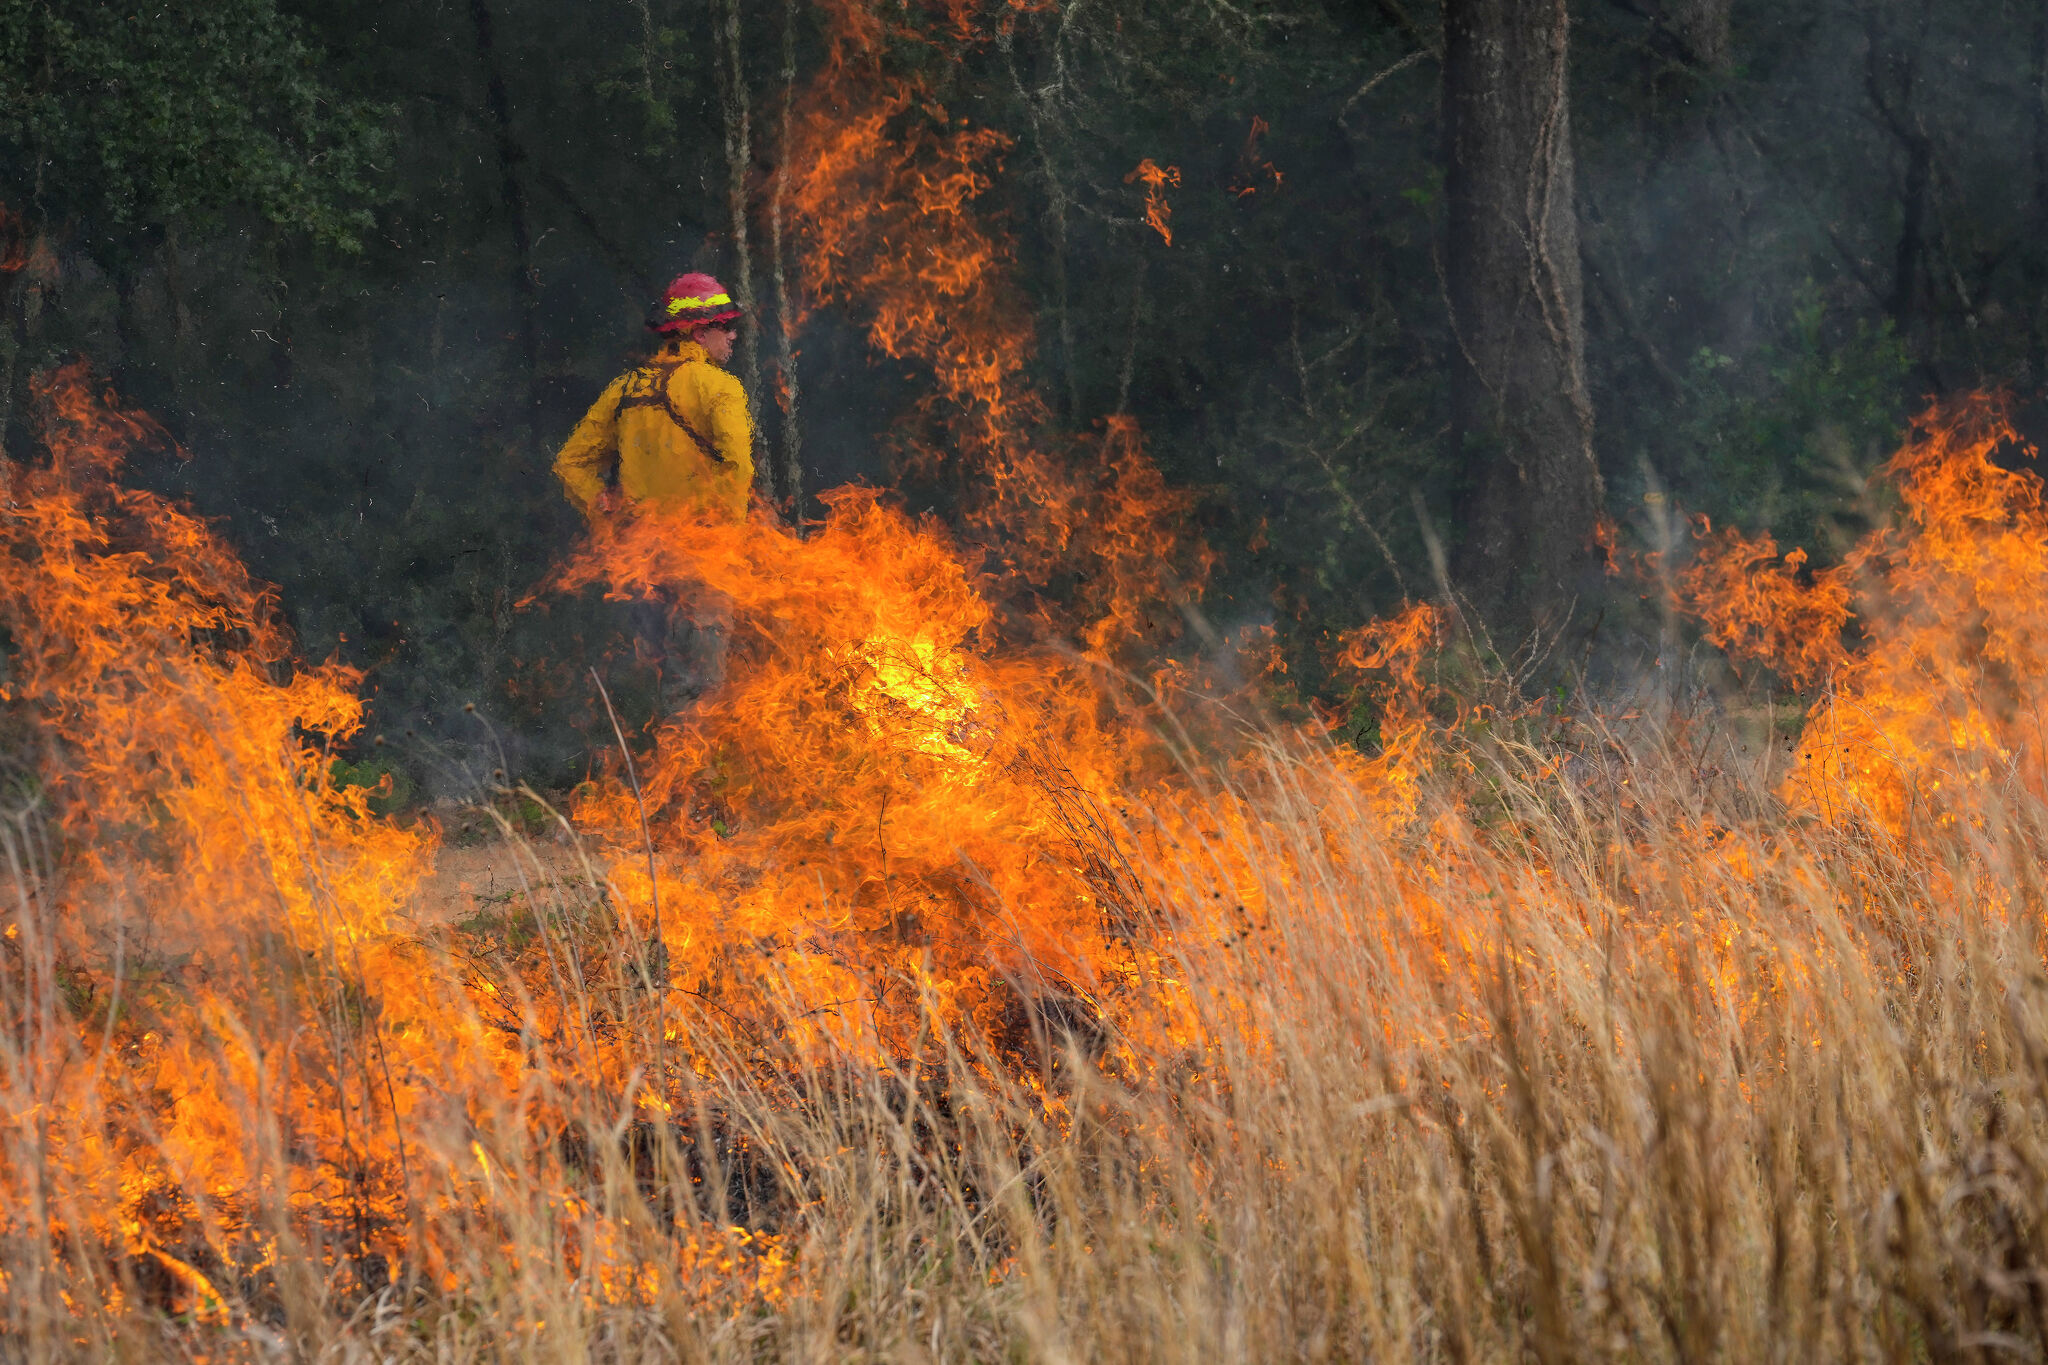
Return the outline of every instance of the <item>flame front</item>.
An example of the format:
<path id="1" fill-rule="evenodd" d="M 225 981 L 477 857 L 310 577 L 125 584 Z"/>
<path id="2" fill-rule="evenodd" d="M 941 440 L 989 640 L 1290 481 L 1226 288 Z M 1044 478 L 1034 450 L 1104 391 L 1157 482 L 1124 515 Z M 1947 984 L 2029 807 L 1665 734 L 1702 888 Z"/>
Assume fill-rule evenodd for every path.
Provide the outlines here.
<path id="1" fill-rule="evenodd" d="M 19 894 L 6 927 L 21 1064 L 8 1068 L 10 1125 L 35 1143 L 9 1153 L 6 1217 L 44 1219 L 52 1237 L 116 1243 L 159 1260 L 194 1295 L 207 1279 L 189 1260 L 243 1268 L 276 1256 L 278 1229 L 307 1218 L 352 1222 L 343 1251 L 396 1257 L 406 1219 L 398 1129 L 491 1071 L 498 1049 L 447 1007 L 450 985 L 422 971 L 399 915 L 433 853 L 430 839 L 371 816 L 366 791 L 333 785 L 323 751 L 361 725 L 358 676 L 345 667 L 296 662 L 270 596 L 208 527 L 173 504 L 114 482 L 127 451 L 164 438 L 147 420 L 121 410 L 75 365 L 38 382 L 54 454 L 48 469 L 9 466 L 8 508 L 0 522 L 0 613 L 12 650 L 5 694 L 13 721 L 33 735 L 34 771 L 16 774 L 8 851 Z M 20 1183 L 43 1163 L 64 1174 L 57 1199 Z"/>
<path id="2" fill-rule="evenodd" d="M 1790 803 L 1830 820 L 1869 819 L 1898 834 L 1917 820 L 1982 820 L 1984 801 L 2044 792 L 2042 723 L 2048 630 L 2039 588 L 2048 565 L 2048 518 L 2039 474 L 2000 461 L 2031 456 L 1996 398 L 1973 397 L 1932 408 L 1915 422 L 1909 440 L 1883 469 L 1902 506 L 1895 524 L 1871 534 L 1835 568 L 1803 576 L 1804 551 L 1779 554 L 1768 536 L 1754 540 L 1732 531 L 1706 535 L 1699 556 L 1677 579 L 1680 603 L 1706 621 L 1710 638 L 1737 657 L 1765 663 L 1795 686 L 1820 689 L 1807 715 L 1783 794 Z"/>

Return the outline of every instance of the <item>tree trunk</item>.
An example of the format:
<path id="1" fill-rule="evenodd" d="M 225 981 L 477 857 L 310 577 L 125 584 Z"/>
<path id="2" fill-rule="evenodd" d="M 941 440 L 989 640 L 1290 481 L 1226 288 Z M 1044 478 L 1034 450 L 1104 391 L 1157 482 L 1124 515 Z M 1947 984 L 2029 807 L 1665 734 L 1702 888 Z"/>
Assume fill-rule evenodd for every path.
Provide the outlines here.
<path id="1" fill-rule="evenodd" d="M 188 406 L 186 399 L 187 349 L 191 331 L 190 314 L 183 282 L 182 257 L 178 234 L 174 225 L 167 225 L 161 248 L 169 329 L 169 377 L 175 406 L 181 410 Z"/>
<path id="2" fill-rule="evenodd" d="M 2028 318 L 2029 376 L 2037 391 L 2048 391 L 2048 0 L 2037 0 L 2031 43 L 2031 135 L 2033 240 L 2024 265 L 2027 288 L 2024 300 Z"/>
<path id="3" fill-rule="evenodd" d="M 7 435 L 13 415 L 17 365 L 25 340 L 25 298 L 29 287 L 23 276 L 23 264 L 16 262 L 10 266 L 0 265 L 0 459 L 5 459 L 8 453 Z M 4 256 L 9 243 L 0 240 L 0 256 Z M 0 232 L 4 232 L 8 225 L 0 219 Z"/>
<path id="4" fill-rule="evenodd" d="M 110 271 L 114 293 L 114 328 L 116 344 L 116 357 L 109 367 L 110 376 L 119 391 L 133 395 L 136 378 L 143 368 L 143 328 L 137 316 L 137 293 L 140 281 L 138 264 L 124 253 L 120 263 Z"/>
<path id="5" fill-rule="evenodd" d="M 769 227 L 771 261 L 778 340 L 780 495 L 799 534 L 804 522 L 801 452 L 800 389 L 794 350 L 795 322 L 785 268 L 784 239 L 784 210 L 792 148 L 793 97 L 797 71 L 795 43 L 797 0 L 785 0 L 782 36 L 782 96 L 779 133 L 779 159 L 772 191 Z"/>
<path id="6" fill-rule="evenodd" d="M 1895 141 L 1904 161 L 1899 203 L 1901 228 L 1894 252 L 1892 290 L 1884 303 L 1898 334 L 1919 360 L 1918 376 L 1929 389 L 1942 389 L 1936 346 L 1941 336 L 1932 313 L 1934 286 L 1929 259 L 1929 218 L 1932 208 L 1933 143 L 1917 105 L 1919 64 L 1925 52 L 1935 7 L 1932 0 L 1922 0 L 1914 33 L 1894 40 L 1885 31 L 1879 10 L 1873 7 L 1866 15 L 1866 88 L 1873 110 Z"/>
<path id="7" fill-rule="evenodd" d="M 734 265 L 732 295 L 743 311 L 738 344 L 738 366 L 755 432 L 760 431 L 759 376 L 759 321 L 754 301 L 748 227 L 747 176 L 751 158 L 750 107 L 742 59 L 742 32 L 739 0 L 724 0 L 720 28 L 723 49 L 719 65 L 725 150 L 729 173 L 728 194 Z M 757 451 L 755 482 L 764 499 L 774 501 L 774 461 Z"/>
<path id="8" fill-rule="evenodd" d="M 1901 336 L 1909 336 L 1915 323 L 1914 312 L 1926 266 L 1926 219 L 1932 167 L 1930 139 L 1917 133 L 1905 138 L 1906 169 L 1901 201 L 1901 228 L 1894 254 L 1894 285 L 1888 308 Z"/>
<path id="9" fill-rule="evenodd" d="M 38 359 L 41 321 L 50 298 L 61 283 L 61 261 L 41 227 L 22 222 L 16 225 L 23 235 L 22 258 L 18 269 L 0 275 L 0 354 L 0 457 L 6 456 L 8 435 L 18 416 L 25 417 L 17 400 L 28 377 L 26 371 Z"/>
<path id="10" fill-rule="evenodd" d="M 519 312 L 519 337 L 527 380 L 526 425 L 533 452 L 542 450 L 538 342 L 538 302 L 526 199 L 519 169 L 526 156 L 513 131 L 506 87 L 495 47 L 493 16 L 487 0 L 471 0 L 470 7 L 478 56 L 486 83 L 487 104 L 493 130 L 501 183 L 501 202 L 511 233 L 514 257 L 513 289 Z"/>
<path id="11" fill-rule="evenodd" d="M 1585 380 L 1581 281 L 1567 93 L 1568 19 L 1565 0 L 1446 0 L 1443 108 L 1447 178 L 1446 290 L 1457 347 L 1452 376 L 1452 440 L 1467 473 L 1457 577 L 1481 615 L 1511 629 L 1557 624 L 1593 564 L 1592 537 L 1604 493 L 1592 446 L 1593 414 Z"/>

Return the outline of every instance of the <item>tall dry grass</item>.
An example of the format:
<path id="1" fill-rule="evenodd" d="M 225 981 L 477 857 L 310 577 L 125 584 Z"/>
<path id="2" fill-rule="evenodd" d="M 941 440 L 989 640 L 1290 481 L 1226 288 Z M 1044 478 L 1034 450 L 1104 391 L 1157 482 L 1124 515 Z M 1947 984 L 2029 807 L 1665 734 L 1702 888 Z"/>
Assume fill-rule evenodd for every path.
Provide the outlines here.
<path id="1" fill-rule="evenodd" d="M 826 1063 L 786 1032 L 665 1014 L 666 1028 L 699 1044 L 688 1104 L 662 1122 L 575 1074 L 576 1032 L 633 1026 L 649 1074 L 677 1047 L 624 1008 L 645 963 L 587 882 L 559 878 L 514 838 L 504 856 L 526 881 L 493 938 L 421 931 L 422 960 L 515 983 L 514 955 L 543 953 L 575 1008 L 544 1024 L 544 1001 L 515 1002 L 532 1064 L 518 1090 L 404 1132 L 414 1238 L 439 1249 L 431 1267 L 367 1263 L 345 1219 L 258 1197 L 235 1206 L 275 1247 L 274 1262 L 192 1287 L 157 1259 L 86 1233 L 108 1191 L 73 1182 L 35 1117 L 54 1087 L 79 1087 L 110 1062 L 79 1040 L 49 919 L 50 862 L 27 815 L 7 827 L 18 933 L 0 959 L 2 1160 L 37 1201 L 0 1215 L 0 1359 L 426 1361 L 2009 1360 L 2048 1351 L 2048 986 L 2040 923 L 2048 811 L 2016 791 L 1982 824 L 1928 822 L 1900 837 L 1792 817 L 1740 746 L 1672 724 L 1613 730 L 1589 721 L 1539 739 L 1494 740 L 1424 781 L 1417 817 L 1395 828 L 1312 742 L 1268 736 L 1254 761 L 1178 802 L 1104 813 L 1122 849 L 1116 906 L 1152 965 L 1100 1015 L 1040 1002 L 1009 1040 L 965 1037 L 930 1017 L 920 1047 L 893 1068 Z M 218 1046 L 290 1047 L 257 1000 L 301 969 L 278 945 L 249 942 L 247 1011 L 217 1020 Z M 289 1165 L 292 1121 L 255 1090 L 230 1097 Z M 336 1007 L 334 1026 L 373 1041 L 378 1023 Z M 779 1006 L 792 1021 L 816 1007 L 793 991 Z"/>

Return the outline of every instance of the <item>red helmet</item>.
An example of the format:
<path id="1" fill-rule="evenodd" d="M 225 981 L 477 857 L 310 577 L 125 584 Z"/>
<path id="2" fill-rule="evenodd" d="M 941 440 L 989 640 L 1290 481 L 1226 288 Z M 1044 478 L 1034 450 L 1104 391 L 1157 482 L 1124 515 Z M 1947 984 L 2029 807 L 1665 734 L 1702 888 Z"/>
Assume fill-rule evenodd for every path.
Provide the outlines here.
<path id="1" fill-rule="evenodd" d="M 732 301 L 726 288 L 710 275 L 693 271 L 680 276 L 670 283 L 646 324 L 650 331 L 666 333 L 741 316 L 742 310 Z"/>

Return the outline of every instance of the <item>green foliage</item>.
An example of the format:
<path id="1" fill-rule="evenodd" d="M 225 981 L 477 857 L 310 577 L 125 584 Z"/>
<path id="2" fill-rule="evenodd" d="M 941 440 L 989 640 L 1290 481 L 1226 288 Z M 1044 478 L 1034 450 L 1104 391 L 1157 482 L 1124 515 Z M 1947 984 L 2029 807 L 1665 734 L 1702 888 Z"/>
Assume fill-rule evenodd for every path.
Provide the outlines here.
<path id="1" fill-rule="evenodd" d="M 0 195 L 51 220 L 89 219 L 94 250 L 106 245 L 108 229 L 186 222 L 206 226 L 233 212 L 253 212 L 269 223 L 298 230 L 324 245 L 355 252 L 372 220 L 364 205 L 374 194 L 386 107 L 376 101 L 338 98 L 322 83 L 317 56 L 273 0 L 209 0 L 203 4 L 116 6 L 85 0 L 0 5 Z"/>
<path id="2" fill-rule="evenodd" d="M 1843 328 L 1831 328 L 1819 291 L 1809 283 L 1797 298 L 1787 339 L 1759 351 L 1746 365 L 1704 346 L 1695 355 L 1686 377 L 1686 393 L 1672 428 L 1673 472 L 1684 500 L 1721 518 L 1774 531 L 1785 542 L 1819 545 L 1844 516 L 1854 515 L 1866 475 L 1892 450 L 1903 419 L 1911 357 L 1889 322 L 1860 319 Z"/>
<path id="3" fill-rule="evenodd" d="M 1404 188 L 1399 193 L 1401 198 L 1422 212 L 1433 214 L 1442 200 L 1444 184 L 1444 175 L 1442 167 L 1429 167 L 1427 174 L 1421 183 Z"/>
<path id="4" fill-rule="evenodd" d="M 353 762 L 338 758 L 332 761 L 329 771 L 330 779 L 336 788 L 362 788 L 371 790 L 367 805 L 373 814 L 387 816 L 406 808 L 417 792 L 417 785 L 409 774 L 393 759 L 380 755 Z"/>

